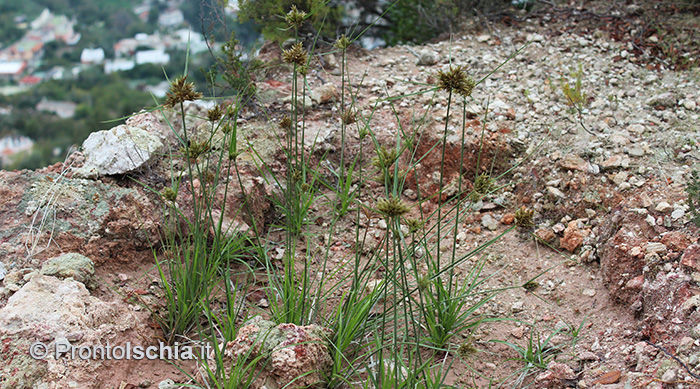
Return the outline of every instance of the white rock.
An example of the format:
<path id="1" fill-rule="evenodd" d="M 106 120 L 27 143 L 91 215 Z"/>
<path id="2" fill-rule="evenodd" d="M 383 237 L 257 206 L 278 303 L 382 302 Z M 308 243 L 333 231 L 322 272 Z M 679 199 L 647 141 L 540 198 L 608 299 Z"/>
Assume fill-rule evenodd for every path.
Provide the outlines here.
<path id="1" fill-rule="evenodd" d="M 617 173 L 612 177 L 612 181 L 617 185 L 621 185 L 623 183 L 627 181 L 629 175 L 626 171 L 622 171 Z"/>
<path id="2" fill-rule="evenodd" d="M 109 130 L 94 132 L 85 140 L 82 146 L 85 162 L 84 166 L 74 173 L 79 177 L 93 177 L 97 175 L 112 175 L 129 173 L 143 166 L 159 155 L 158 152 L 163 146 L 164 137 L 160 129 L 146 125 L 139 127 L 129 124 L 134 123 L 140 124 L 150 122 L 150 119 L 129 121 L 124 125 L 120 125 Z M 142 116 L 154 116 L 148 112 L 136 116 L 129 120 Z"/>
<path id="3" fill-rule="evenodd" d="M 328 103 L 337 100 L 339 95 L 338 88 L 332 83 L 327 83 L 325 84 L 313 89 L 310 95 L 312 100 L 317 103 L 320 104 Z"/>
<path id="4" fill-rule="evenodd" d="M 425 50 L 419 53 L 419 58 L 417 62 L 418 67 L 419 66 L 431 66 L 437 63 L 439 60 L 437 53 L 434 52 L 429 50 Z"/>
<path id="5" fill-rule="evenodd" d="M 499 222 L 493 218 L 490 214 L 484 214 L 482 218 L 482 226 L 489 229 L 489 230 L 493 231 L 499 228 Z"/>
<path id="6" fill-rule="evenodd" d="M 86 285 L 90 284 L 94 274 L 94 262 L 89 258 L 77 253 L 68 253 L 57 257 L 52 258 L 43 264 L 41 271 L 41 274 L 48 275 L 64 279 L 69 277 Z"/>
<path id="7" fill-rule="evenodd" d="M 661 380 L 661 381 L 668 382 L 672 382 L 676 380 L 676 373 L 674 369 L 669 369 L 662 375 Z"/>
<path id="8" fill-rule="evenodd" d="M 645 220 L 650 226 L 654 226 L 656 225 L 656 221 L 654 217 L 651 215 L 647 215 L 645 219 Z"/>
<path id="9" fill-rule="evenodd" d="M 514 313 L 522 312 L 524 309 L 524 302 L 520 301 L 516 301 L 518 302 L 514 302 L 511 306 L 511 311 Z"/>
<path id="10" fill-rule="evenodd" d="M 682 209 L 677 209 L 672 212 L 671 217 L 673 220 L 677 220 L 681 218 L 685 215 L 685 211 Z"/>
<path id="11" fill-rule="evenodd" d="M 655 209 L 657 212 L 661 212 L 664 213 L 672 209 L 672 207 L 668 202 L 664 201 L 662 201 L 657 205 Z"/>
<path id="12" fill-rule="evenodd" d="M 35 335 L 39 338 L 46 336 L 53 337 L 57 333 L 62 332 L 66 333 L 88 328 L 98 329 L 101 325 L 114 319 L 115 312 L 113 307 L 92 296 L 82 283 L 72 280 L 63 280 L 50 276 L 39 275 L 34 277 L 16 293 L 8 299 L 7 305 L 0 310 L 0 332 L 13 334 L 24 333 Z"/>
<path id="13" fill-rule="evenodd" d="M 556 197 L 561 198 L 565 198 L 566 196 L 562 191 L 557 188 L 550 186 L 548 186 L 547 189 L 549 193 Z"/>
<path id="14" fill-rule="evenodd" d="M 158 385 L 158 389 L 176 389 L 177 387 L 175 383 L 172 379 L 168 379 L 161 381 Z"/>

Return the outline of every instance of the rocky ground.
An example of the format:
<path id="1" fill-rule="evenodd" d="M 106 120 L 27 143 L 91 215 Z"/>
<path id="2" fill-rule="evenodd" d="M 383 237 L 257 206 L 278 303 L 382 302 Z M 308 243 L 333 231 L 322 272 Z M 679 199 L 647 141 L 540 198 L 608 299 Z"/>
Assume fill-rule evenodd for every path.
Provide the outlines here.
<path id="1" fill-rule="evenodd" d="M 700 234 L 693 222 L 685 190 L 692 170 L 700 169 L 700 71 L 671 69 L 672 64 L 649 60 L 636 39 L 634 19 L 643 11 L 632 5 L 612 9 L 632 21 L 627 39 L 609 24 L 576 21 L 574 28 L 550 17 L 519 21 L 514 28 L 499 23 L 482 29 L 477 26 L 449 39 L 423 46 L 403 46 L 368 52 L 354 50 L 347 61 L 358 114 L 369 119 L 380 143 L 393 145 L 400 128 L 420 129 L 419 153 L 426 153 L 445 127 L 447 100 L 445 93 L 417 93 L 432 90 L 437 71 L 462 64 L 479 83 L 466 112 L 467 137 L 461 144 L 461 111 L 449 116 L 446 176 L 457 177 L 460 149 L 468 151 L 463 170 L 473 180 L 483 127 L 485 132 L 480 169 L 496 176 L 521 163 L 496 181 L 505 188 L 474 206 L 457 230 L 458 251 L 463 252 L 484 243 L 512 225 L 515 211 L 523 206 L 536 210 L 532 234 L 510 233 L 488 249 L 484 274 L 492 275 L 484 285 L 493 288 L 511 287 L 483 308 L 482 314 L 516 318 L 519 322 L 484 324 L 476 332 L 461 334 L 479 350 L 467 359 L 455 359 L 448 383 L 461 387 L 487 387 L 491 379 L 498 383 L 522 367 L 511 348 L 488 340 L 497 339 L 524 344 L 536 333 L 551 334 L 554 329 L 580 330 L 577 344 L 564 350 L 547 372 L 532 370 L 533 387 L 678 388 L 700 386 Z M 104 170 L 114 163 L 99 161 L 100 150 L 88 147 L 65 163 L 34 171 L 0 172 L 1 265 L 0 310 L 0 381 L 3 387 L 155 387 L 166 378 L 184 382 L 183 374 L 166 362 L 33 360 L 27 350 L 36 339 L 51 342 L 58 336 L 76 344 L 151 342 L 159 336 L 147 311 L 130 298 L 137 294 L 145 301 L 156 301 L 152 247 L 161 227 L 161 201 L 128 177 L 162 186 L 166 181 L 156 150 L 174 139 L 160 117 L 139 116 L 129 123 L 133 135 L 127 143 L 112 131 L 125 151 L 138 147 L 143 153 L 123 159 L 119 172 Z M 306 140 L 309 148 L 332 152 L 320 166 L 337 169 L 340 132 L 338 56 L 324 55 L 311 71 Z M 281 69 L 258 81 L 259 101 L 269 110 L 266 116 L 253 109 L 243 114 L 242 137 L 268 161 L 280 160 L 275 123 L 289 107 L 290 75 Z M 238 190 L 260 200 L 255 217 L 262 225 L 273 208 L 263 199 L 270 191 L 245 155 L 241 157 L 246 179 Z M 408 179 L 404 198 L 418 206 L 414 184 L 436 191 L 437 154 L 431 152 Z M 577 77 L 585 95 L 579 111 L 571 107 L 561 85 L 575 86 Z M 355 236 L 339 234 L 335 261 L 341 262 Z M 376 219 L 361 221 L 378 241 L 385 227 Z M 358 154 L 360 139 L 353 131 L 347 136 L 349 154 Z M 269 62 L 279 61 L 280 50 L 266 49 L 260 57 Z M 370 161 L 375 152 L 367 142 L 363 160 Z M 370 187 L 364 202 L 371 203 L 378 187 Z M 422 200 L 419 206 L 429 212 L 437 204 Z M 188 113 L 204 115 L 204 109 L 192 104 Z M 664 38 L 653 34 L 643 38 L 653 43 Z M 53 260 L 66 252 L 82 254 Z M 528 289 L 519 287 L 538 275 Z M 234 220 L 240 225 L 250 225 L 251 220 Z M 192 118 L 191 128 L 204 125 Z M 515 386 L 515 376 L 503 386 Z"/>

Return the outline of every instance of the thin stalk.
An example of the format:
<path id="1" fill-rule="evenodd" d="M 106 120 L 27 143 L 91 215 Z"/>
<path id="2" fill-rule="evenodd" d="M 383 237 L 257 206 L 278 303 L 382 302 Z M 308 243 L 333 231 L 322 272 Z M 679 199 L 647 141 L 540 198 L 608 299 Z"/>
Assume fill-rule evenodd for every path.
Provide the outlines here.
<path id="1" fill-rule="evenodd" d="M 447 111 L 446 110 L 445 125 L 442 140 L 441 162 L 440 169 L 440 176 L 439 183 L 438 198 L 437 233 L 437 242 L 438 248 L 436 258 L 437 269 L 440 269 L 441 261 L 441 250 L 438 249 L 441 241 L 442 209 L 442 200 L 444 181 L 444 169 L 446 149 L 446 141 L 449 122 L 452 97 L 452 90 L 450 90 L 448 94 Z"/>
<path id="2" fill-rule="evenodd" d="M 341 141 L 340 164 L 340 179 L 342 183 L 344 181 L 345 173 L 344 159 L 345 147 L 345 132 L 346 128 L 345 117 L 346 114 L 345 109 L 345 77 L 346 55 L 346 50 L 344 47 L 342 51 L 341 70 L 341 108 L 340 112 L 341 116 Z"/>
<path id="3" fill-rule="evenodd" d="M 455 262 L 456 254 L 456 242 L 458 233 L 460 210 L 459 204 L 460 202 L 459 197 L 462 191 L 463 175 L 462 167 L 464 166 L 464 147 L 462 147 L 460 151 L 460 158 L 458 174 L 458 198 L 455 216 L 454 224 L 452 248 L 451 259 L 451 263 Z M 466 109 L 466 99 L 462 98 L 462 122 L 461 129 L 462 127 L 460 144 L 465 145 L 466 116 L 467 118 Z M 454 271 L 452 267 L 449 273 L 449 279 L 448 292 L 451 297 L 452 294 Z M 477 174 L 478 176 L 478 169 Z"/>

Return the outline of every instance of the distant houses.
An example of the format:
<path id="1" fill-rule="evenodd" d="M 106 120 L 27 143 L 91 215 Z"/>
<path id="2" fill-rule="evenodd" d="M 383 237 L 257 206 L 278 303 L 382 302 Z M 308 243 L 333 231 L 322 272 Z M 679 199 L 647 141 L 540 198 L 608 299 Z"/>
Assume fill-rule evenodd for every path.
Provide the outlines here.
<path id="1" fill-rule="evenodd" d="M 33 72 L 40 66 L 46 44 L 53 41 L 62 41 L 69 45 L 76 45 L 82 36 L 75 32 L 76 19 L 62 15 L 55 15 L 45 8 L 38 17 L 30 21 L 23 17 L 16 18 L 16 22 L 24 25 L 29 30 L 21 39 L 0 50 L 0 94 L 15 93 L 14 89 L 18 84 L 22 90 L 44 80 L 57 80 L 76 75 L 86 66 L 101 65 L 106 74 L 130 70 L 139 65 L 149 64 L 162 65 L 169 64 L 171 57 L 170 52 L 174 50 L 187 51 L 192 54 L 208 51 L 208 46 L 201 34 L 182 27 L 187 24 L 182 11 L 177 8 L 177 2 L 170 2 L 167 8 L 158 14 L 158 23 L 167 33 L 156 32 L 152 34 L 140 33 L 131 38 L 122 39 L 113 46 L 115 58 L 106 58 L 105 48 L 99 47 L 84 48 L 80 55 L 80 64 L 72 67 L 55 67 L 41 74 Z M 145 1 L 132 9 L 142 19 L 147 19 L 153 5 L 150 0 Z M 158 0 L 162 3 L 168 3 L 168 0 Z"/>
<path id="2" fill-rule="evenodd" d="M 183 24 L 185 21 L 183 12 L 179 9 L 175 8 L 169 8 L 161 13 L 158 17 L 158 22 L 161 26 L 168 27 L 172 27 Z"/>
<path id="3" fill-rule="evenodd" d="M 20 81 L 25 85 L 32 85 L 36 77 L 21 77 L 26 73 L 37 67 L 44 54 L 44 45 L 55 40 L 60 40 L 69 45 L 76 45 L 82 36 L 74 31 L 75 20 L 63 15 L 55 15 L 45 8 L 37 18 L 29 23 L 31 29 L 18 41 L 0 51 L 0 80 Z"/>
<path id="4" fill-rule="evenodd" d="M 0 61 L 16 61 L 31 62 L 40 60 L 43 55 L 43 50 L 44 42 L 40 39 L 33 37 L 26 36 L 19 41 L 11 45 L 0 53 Z"/>
<path id="5" fill-rule="evenodd" d="M 7 166 L 12 163 L 12 157 L 16 154 L 25 151 L 30 151 L 33 147 L 34 143 L 29 137 L 18 135 L 12 135 L 0 138 L 0 162 L 3 166 Z"/>
<path id="6" fill-rule="evenodd" d="M 42 78 L 37 76 L 32 75 L 28 75 L 23 77 L 18 81 L 19 86 L 33 86 L 38 84 L 42 82 Z"/>
<path id="7" fill-rule="evenodd" d="M 36 106 L 36 110 L 41 111 L 50 112 L 56 115 L 60 118 L 64 119 L 74 117 L 77 106 L 76 102 L 68 101 L 60 101 L 50 100 L 43 98 Z"/>
<path id="8" fill-rule="evenodd" d="M 48 9 L 44 9 L 38 18 L 30 23 L 31 31 L 27 33 L 27 36 L 33 39 L 40 39 L 44 44 L 55 40 L 60 40 L 69 45 L 76 45 L 82 36 L 74 31 L 75 19 L 71 20 L 66 15 L 53 15 Z"/>

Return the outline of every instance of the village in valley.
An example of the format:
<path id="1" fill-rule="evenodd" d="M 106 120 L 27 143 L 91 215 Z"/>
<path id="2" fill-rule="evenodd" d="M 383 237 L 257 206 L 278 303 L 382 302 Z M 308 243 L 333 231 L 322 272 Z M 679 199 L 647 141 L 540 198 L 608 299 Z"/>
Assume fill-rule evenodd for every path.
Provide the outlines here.
<path id="1" fill-rule="evenodd" d="M 13 113 L 14 105 L 4 102 L 2 98 L 27 93 L 42 83 L 77 79 L 82 71 L 99 69 L 104 75 L 132 70 L 141 65 L 154 65 L 161 68 L 171 63 L 173 51 L 193 56 L 209 50 L 198 26 L 192 26 L 187 20 L 181 6 L 182 0 L 158 1 L 146 0 L 129 9 L 139 20 L 150 27 L 151 33 L 139 32 L 130 37 L 119 39 L 109 47 L 91 46 L 80 48 L 80 42 L 85 39 L 80 27 L 81 21 L 74 16 L 54 13 L 47 7 L 35 18 L 19 15 L 14 17 L 15 26 L 25 32 L 20 39 L 6 45 L 0 44 L 0 119 Z M 0 122 L 0 167 L 11 166 L 13 156 L 18 153 L 31 151 L 35 141 L 24 134 L 21 128 L 6 128 Z M 43 97 L 31 107 L 36 111 L 52 114 L 61 119 L 73 118 L 79 104 L 69 100 L 59 100 Z M 164 75 L 159 82 L 137 85 L 142 91 L 159 98 L 165 95 L 168 85 Z M 54 59 L 49 56 L 75 58 L 70 64 L 47 66 Z M 237 10 L 234 1 L 226 11 L 227 15 L 234 15 Z M 51 46 L 55 49 L 47 50 Z"/>

